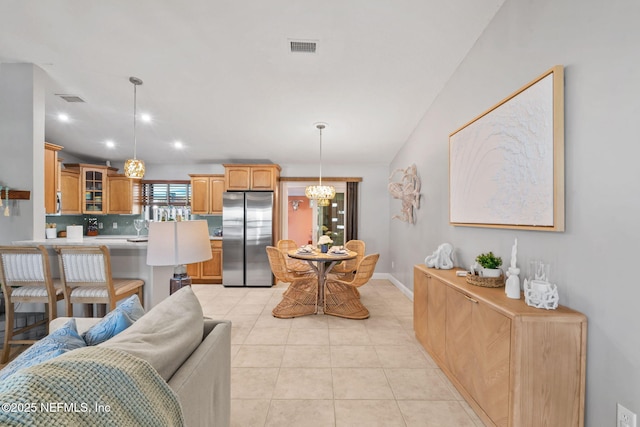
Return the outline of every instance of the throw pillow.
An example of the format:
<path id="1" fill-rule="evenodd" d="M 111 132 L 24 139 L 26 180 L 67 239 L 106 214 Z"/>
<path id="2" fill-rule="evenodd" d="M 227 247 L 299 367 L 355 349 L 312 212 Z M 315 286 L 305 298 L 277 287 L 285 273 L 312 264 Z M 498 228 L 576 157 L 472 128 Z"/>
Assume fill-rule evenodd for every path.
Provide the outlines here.
<path id="1" fill-rule="evenodd" d="M 110 312 L 96 324 L 87 330 L 82 336 L 88 346 L 97 345 L 113 337 L 133 324 L 137 320 L 145 314 L 144 309 L 141 305 L 137 295 L 132 295 L 120 303 L 115 309 Z"/>
<path id="2" fill-rule="evenodd" d="M 15 358 L 0 371 L 0 381 L 3 381 L 16 372 L 21 369 L 38 364 L 58 356 L 74 349 L 85 347 L 86 343 L 77 332 L 75 319 L 70 319 L 65 325 L 57 330 L 38 341 Z"/>
<path id="3" fill-rule="evenodd" d="M 187 286 L 182 288 L 149 310 L 145 315 L 124 331 L 99 345 L 100 346 L 122 350 L 148 361 L 167 382 L 182 364 L 200 344 L 203 338 L 204 323 L 201 305 L 191 288 Z"/>

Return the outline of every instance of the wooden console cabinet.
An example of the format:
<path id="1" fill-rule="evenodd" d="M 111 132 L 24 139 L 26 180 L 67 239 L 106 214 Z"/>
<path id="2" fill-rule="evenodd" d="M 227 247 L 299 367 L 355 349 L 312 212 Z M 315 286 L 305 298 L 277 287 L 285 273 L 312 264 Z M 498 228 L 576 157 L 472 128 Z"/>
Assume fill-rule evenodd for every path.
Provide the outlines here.
<path id="1" fill-rule="evenodd" d="M 464 277 L 457 277 L 454 270 L 439 270 L 416 264 L 414 268 L 414 329 L 418 340 L 484 422 L 489 426 L 522 427 L 584 426 L 584 416 L 587 320 L 583 314 L 562 306 L 554 310 L 537 309 L 526 305 L 524 299 L 516 300 L 507 298 L 503 288 L 486 288 L 468 285 Z"/>

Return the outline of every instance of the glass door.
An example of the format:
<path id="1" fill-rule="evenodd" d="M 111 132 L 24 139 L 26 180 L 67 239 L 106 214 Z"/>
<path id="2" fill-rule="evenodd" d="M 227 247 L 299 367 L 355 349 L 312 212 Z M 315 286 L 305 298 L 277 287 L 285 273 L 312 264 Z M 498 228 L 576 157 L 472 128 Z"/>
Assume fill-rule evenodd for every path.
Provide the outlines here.
<path id="1" fill-rule="evenodd" d="M 319 233 L 317 234 L 317 238 L 322 235 L 326 235 L 330 237 L 333 242 L 332 246 L 340 246 L 344 245 L 345 229 L 346 224 L 345 207 L 345 191 L 339 191 L 336 187 L 336 195 L 334 199 L 330 201 L 329 206 L 317 206 L 317 223 L 319 226 Z"/>
<path id="2" fill-rule="evenodd" d="M 315 201 L 307 199 L 304 193 L 306 186 L 317 184 L 317 182 L 302 182 L 292 181 L 283 183 L 281 201 L 282 223 L 282 239 L 292 239 L 300 246 L 307 244 L 317 245 L 318 238 L 325 233 L 333 240 L 333 245 L 343 245 L 346 231 L 346 183 L 336 182 L 331 183 L 336 189 L 336 197 L 326 206 L 319 206 Z"/>
<path id="3" fill-rule="evenodd" d="M 90 169 L 85 169 L 85 206 L 84 213 L 104 213 L 103 204 L 103 191 L 104 175 L 103 171 Z"/>

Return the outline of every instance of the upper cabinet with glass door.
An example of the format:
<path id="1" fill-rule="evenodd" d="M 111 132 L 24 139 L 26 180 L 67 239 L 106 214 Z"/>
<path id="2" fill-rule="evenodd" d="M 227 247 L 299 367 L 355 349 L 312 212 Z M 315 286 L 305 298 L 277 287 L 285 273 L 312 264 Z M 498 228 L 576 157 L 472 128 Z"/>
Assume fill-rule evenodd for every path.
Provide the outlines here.
<path id="1" fill-rule="evenodd" d="M 97 214 L 107 214 L 108 184 L 107 176 L 117 173 L 115 172 L 119 169 L 105 166 L 82 164 L 64 164 L 67 169 L 78 169 L 80 173 L 82 196 L 82 213 Z"/>

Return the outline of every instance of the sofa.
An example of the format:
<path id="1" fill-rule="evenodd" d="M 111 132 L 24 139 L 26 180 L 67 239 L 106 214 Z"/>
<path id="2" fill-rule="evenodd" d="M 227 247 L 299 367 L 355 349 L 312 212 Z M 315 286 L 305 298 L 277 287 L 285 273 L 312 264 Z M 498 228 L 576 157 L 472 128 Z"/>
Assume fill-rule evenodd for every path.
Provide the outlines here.
<path id="1" fill-rule="evenodd" d="M 228 427 L 230 423 L 230 350 L 231 322 L 203 318 L 201 308 L 190 288 L 176 293 L 147 312 L 121 332 L 99 344 L 66 352 L 59 356 L 35 366 L 22 369 L 8 379 L 15 381 L 23 380 L 23 384 L 32 384 L 40 373 L 49 364 L 60 372 L 66 359 L 71 359 L 73 367 L 79 363 L 74 357 L 117 360 L 121 356 L 143 364 L 142 368 L 153 371 L 141 376 L 136 372 L 123 381 L 119 370 L 107 375 L 95 374 L 90 378 L 74 372 L 63 374 L 69 377 L 80 375 L 80 382 L 90 383 L 90 391 L 82 389 L 87 386 L 79 383 L 76 390 L 70 390 L 70 396 L 87 396 L 84 400 L 89 401 L 94 389 L 98 390 L 104 383 L 111 382 L 98 396 L 108 395 L 125 407 L 118 407 L 118 416 L 124 412 L 143 412 L 135 407 L 141 399 L 126 389 L 125 382 L 159 382 L 161 386 L 167 389 L 161 400 L 150 400 L 145 404 L 155 407 L 162 406 L 162 416 L 163 425 L 208 426 Z M 84 339 L 88 330 L 95 330 L 101 320 L 96 318 L 68 318 L 60 317 L 51 322 L 49 333 L 51 337 L 73 321 L 73 326 Z M 17 397 L 0 389 L 0 397 L 7 401 L 25 399 L 24 394 Z M 103 418 L 95 422 L 107 425 L 120 421 L 103 414 Z M 39 389 L 34 390 L 27 401 L 40 401 Z M 25 418 L 24 425 L 30 424 L 35 418 Z M 146 386 L 138 384 L 137 389 L 146 390 Z M 130 405 L 122 396 L 129 396 Z M 51 388 L 57 388 L 57 383 L 52 383 Z M 42 421 L 45 414 L 38 415 Z M 126 370 L 123 375 L 128 375 L 130 371 Z M 27 376 L 23 379 L 14 377 Z"/>

